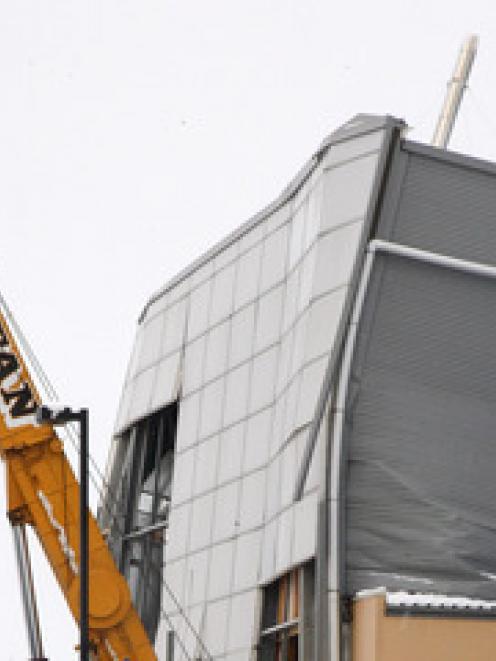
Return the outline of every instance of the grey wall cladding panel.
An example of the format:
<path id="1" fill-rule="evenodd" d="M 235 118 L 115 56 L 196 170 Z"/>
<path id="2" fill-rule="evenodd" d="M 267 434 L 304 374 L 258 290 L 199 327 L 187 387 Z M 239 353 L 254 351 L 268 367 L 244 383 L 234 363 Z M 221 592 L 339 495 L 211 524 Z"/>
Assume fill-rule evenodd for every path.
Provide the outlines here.
<path id="1" fill-rule="evenodd" d="M 438 156 L 416 153 L 414 145 L 410 150 L 407 142 L 403 148 L 408 160 L 395 217 L 391 240 L 432 251 L 472 260 L 496 264 L 496 173 L 478 168 L 476 160 Z"/>
<path id="2" fill-rule="evenodd" d="M 348 592 L 381 585 L 495 599 L 496 585 L 487 575 L 496 575 L 496 510 L 495 487 L 496 446 L 496 353 L 493 330 L 496 323 L 496 282 L 394 257 L 377 257 L 364 309 L 352 369 L 345 436 L 347 450 L 346 505 L 347 534 L 345 551 Z"/>

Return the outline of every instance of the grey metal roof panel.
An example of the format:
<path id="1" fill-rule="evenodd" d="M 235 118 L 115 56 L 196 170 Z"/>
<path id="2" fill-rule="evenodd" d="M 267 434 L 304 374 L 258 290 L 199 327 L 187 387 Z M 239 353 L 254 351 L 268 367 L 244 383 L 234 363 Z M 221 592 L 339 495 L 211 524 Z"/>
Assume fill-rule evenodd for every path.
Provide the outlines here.
<path id="1" fill-rule="evenodd" d="M 496 163 L 494 162 L 457 152 L 444 149 L 427 144 L 420 143 L 409 140 L 402 140 L 402 147 L 403 150 L 412 154 L 438 160 L 444 163 L 492 174 L 496 174 Z"/>
<path id="2" fill-rule="evenodd" d="M 386 210 L 379 227 L 379 236 L 400 243 L 464 259 L 490 264 L 496 264 L 496 226 L 494 222 L 496 206 L 496 164 L 426 146 L 403 141 L 396 165 L 395 182 L 391 187 L 392 208 Z"/>
<path id="3" fill-rule="evenodd" d="M 391 123 L 400 127 L 407 128 L 406 123 L 402 120 L 389 115 L 379 115 L 359 113 L 345 123 L 340 127 L 331 133 L 328 139 L 324 140 L 323 145 L 328 145 L 335 144 L 344 140 L 355 138 L 366 133 L 369 133 L 385 127 Z"/>
<path id="4" fill-rule="evenodd" d="M 150 306 L 166 293 L 203 265 L 255 227 L 286 204 L 298 191 L 311 174 L 329 148 L 338 143 L 361 136 L 386 127 L 395 126 L 401 129 L 406 126 L 404 121 L 389 115 L 379 116 L 381 115 L 357 114 L 353 118 L 337 129 L 324 139 L 316 151 L 274 201 L 249 219 L 181 271 L 150 297 L 139 317 L 139 324 L 143 321 Z"/>

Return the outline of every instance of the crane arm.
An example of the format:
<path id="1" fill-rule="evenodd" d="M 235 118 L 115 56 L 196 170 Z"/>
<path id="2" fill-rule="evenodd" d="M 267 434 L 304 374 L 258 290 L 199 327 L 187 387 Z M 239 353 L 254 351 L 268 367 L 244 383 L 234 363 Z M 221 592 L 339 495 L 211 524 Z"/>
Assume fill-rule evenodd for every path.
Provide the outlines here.
<path id="1" fill-rule="evenodd" d="M 33 527 L 74 618 L 79 620 L 79 486 L 65 454 L 62 443 L 51 424 L 36 425 L 35 412 L 41 401 L 4 316 L 0 311 L 0 455 L 6 465 L 8 518 L 13 525 L 29 524 Z M 88 511 L 89 523 L 89 618 L 90 638 L 98 661 L 156 661 L 156 656 L 139 617 L 132 604 L 128 585 L 116 566 L 106 543 L 92 514 Z"/>

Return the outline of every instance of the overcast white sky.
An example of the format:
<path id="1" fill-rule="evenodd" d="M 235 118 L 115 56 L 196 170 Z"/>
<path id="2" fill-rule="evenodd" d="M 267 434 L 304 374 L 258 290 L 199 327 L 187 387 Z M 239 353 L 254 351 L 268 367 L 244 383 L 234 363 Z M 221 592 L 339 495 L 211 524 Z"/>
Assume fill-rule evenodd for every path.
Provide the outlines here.
<path id="1" fill-rule="evenodd" d="M 496 99 L 493 82 L 496 60 L 496 8 L 491 0 L 465 2 L 415 0 L 335 3 L 328 0 L 209 0 L 48 0 L 20 0 L 0 3 L 0 214 L 3 239 L 0 245 L 0 287 L 65 402 L 91 407 L 91 451 L 103 467 L 138 313 L 149 295 L 186 264 L 276 196 L 326 134 L 358 112 L 387 113 L 402 117 L 413 127 L 411 138 L 429 141 L 461 40 L 471 31 L 481 34 L 480 50 L 451 146 L 458 150 L 496 160 Z M 28 657 L 8 523 L 0 518 L 0 629 L 3 659 L 17 661 Z M 71 660 L 78 634 L 42 557 L 35 561 L 47 653 L 51 661 Z M 1 478 L 0 508 L 4 510 L 5 481 Z"/>

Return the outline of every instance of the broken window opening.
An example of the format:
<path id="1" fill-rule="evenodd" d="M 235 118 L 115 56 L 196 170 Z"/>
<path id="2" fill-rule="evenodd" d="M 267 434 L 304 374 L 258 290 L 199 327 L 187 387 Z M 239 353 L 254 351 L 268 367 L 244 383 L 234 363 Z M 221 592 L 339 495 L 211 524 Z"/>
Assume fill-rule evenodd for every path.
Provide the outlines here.
<path id="1" fill-rule="evenodd" d="M 264 588 L 260 639 L 258 647 L 258 661 L 296 661 L 300 659 L 311 658 L 313 648 L 314 572 L 312 561 L 305 565 L 292 570 Z"/>
<path id="2" fill-rule="evenodd" d="M 177 424 L 179 407 L 178 402 L 174 402 L 134 424 L 123 434 L 120 442 L 122 458 L 120 462 L 120 474 L 116 480 L 118 487 L 118 498 L 113 508 L 114 514 L 109 526 L 109 545 L 121 572 L 128 581 L 133 602 L 151 640 L 155 639 L 160 617 L 165 543 L 169 512 L 174 463 Z"/>

